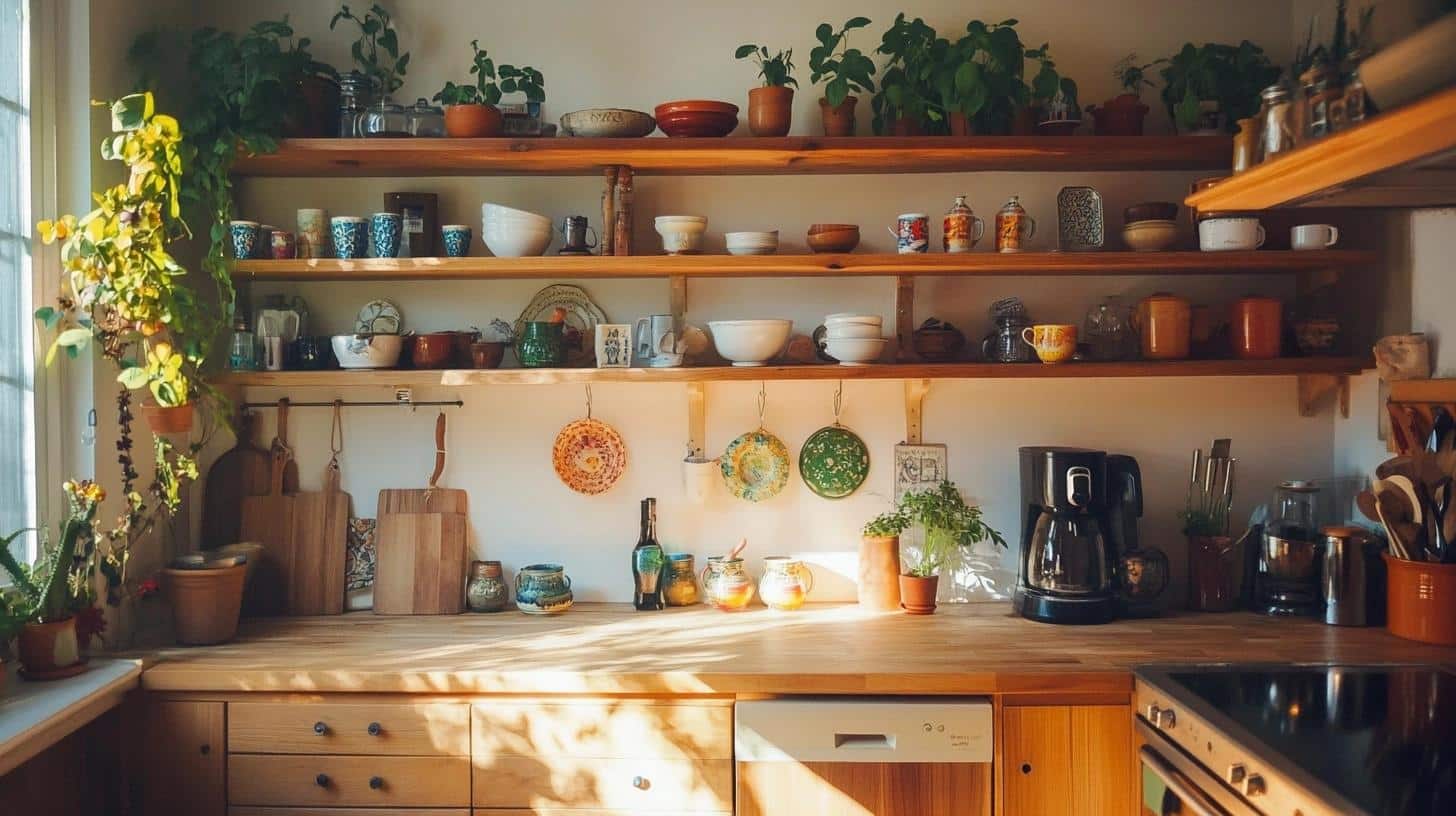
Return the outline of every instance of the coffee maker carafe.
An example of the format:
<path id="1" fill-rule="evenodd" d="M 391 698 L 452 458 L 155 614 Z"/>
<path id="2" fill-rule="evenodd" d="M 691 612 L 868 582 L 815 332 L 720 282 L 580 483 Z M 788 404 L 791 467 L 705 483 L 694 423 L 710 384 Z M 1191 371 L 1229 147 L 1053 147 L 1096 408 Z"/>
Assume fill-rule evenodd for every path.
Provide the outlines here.
<path id="1" fill-rule="evenodd" d="M 1110 457 L 1103 451 L 1061 447 L 1025 447 L 1020 449 L 1023 525 L 1017 582 L 1012 601 L 1021 615 L 1044 622 L 1086 624 L 1112 621 L 1118 605 L 1115 572 L 1127 520 L 1135 525 L 1136 511 L 1120 505 L 1142 492 L 1135 461 L 1129 457 Z M 1129 479 L 1137 486 L 1132 491 L 1121 488 Z"/>

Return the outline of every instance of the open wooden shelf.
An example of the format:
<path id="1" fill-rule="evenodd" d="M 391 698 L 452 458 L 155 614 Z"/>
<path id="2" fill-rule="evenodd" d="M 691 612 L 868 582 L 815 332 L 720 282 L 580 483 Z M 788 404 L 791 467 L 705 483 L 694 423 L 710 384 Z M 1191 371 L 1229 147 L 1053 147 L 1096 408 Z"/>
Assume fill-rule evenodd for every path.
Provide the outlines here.
<path id="1" fill-rule="evenodd" d="M 538 385 L 573 383 L 629 382 L 660 383 L 725 381 L 876 379 L 1006 379 L 1249 376 L 1341 375 L 1358 373 L 1371 362 L 1365 358 L 1343 357 L 1265 359 L 1261 360 L 1228 360 L 1144 361 L 1105 363 L 1070 363 L 1054 365 L 987 363 L 922 363 L 857 366 L 821 365 L 781 365 L 758 367 L 687 367 L 679 368 L 431 370 L 357 370 L 351 371 L 229 372 L 214 379 L 216 385 L 283 388 L 373 386 L 378 387 L 407 386 Z"/>
<path id="2" fill-rule="evenodd" d="M 1349 130 L 1338 133 L 1264 163 L 1186 198 L 1186 204 L 1201 211 L 1251 211 L 1283 206 L 1428 207 L 1456 205 L 1456 87 L 1391 112 L 1378 115 Z"/>
<path id="3" fill-rule="evenodd" d="M 523 258 L 474 257 L 470 258 L 249 260 L 236 263 L 235 278 L 242 281 L 385 281 L 592 278 L 658 278 L 678 276 L 693 278 L 1017 275 L 1021 276 L 1251 274 L 1294 272 L 1374 263 L 1376 253 L 1352 250 L 1323 251 L 1169 252 L 994 253 L 899 255 L 845 254 L 738 256 L 726 255 L 656 256 L 550 256 Z"/>
<path id="4" fill-rule="evenodd" d="M 630 165 L 638 175 L 703 175 L 909 173 L 984 171 L 1096 171 L 1227 170 L 1231 161 L 1231 140 L 1224 137 L 1178 136 L 1107 137 L 1091 136 L 972 137 L 778 137 L 595 139 L 591 138 L 393 139 L 283 139 L 273 154 L 239 157 L 233 168 L 234 175 L 248 177 L 368 177 L 486 175 L 593 175 L 608 165 Z"/>

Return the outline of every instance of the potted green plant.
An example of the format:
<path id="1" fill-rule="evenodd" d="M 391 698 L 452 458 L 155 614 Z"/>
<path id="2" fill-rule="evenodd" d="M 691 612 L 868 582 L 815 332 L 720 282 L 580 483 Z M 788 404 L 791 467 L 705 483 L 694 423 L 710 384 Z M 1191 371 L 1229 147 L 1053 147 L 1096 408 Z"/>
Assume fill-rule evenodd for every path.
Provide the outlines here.
<path id="1" fill-rule="evenodd" d="M 941 63 L 934 82 L 950 135 L 968 135 L 973 132 L 994 135 L 1010 133 L 1017 110 L 1025 108 L 1031 94 L 1023 81 L 1025 49 L 1015 29 L 1018 20 L 1008 19 L 995 25 L 974 19 L 967 24 L 965 35 L 944 49 Z"/>
<path id="2" fill-rule="evenodd" d="M 486 51 L 479 48 L 478 40 L 471 40 L 473 55 L 470 73 L 475 75 L 474 84 L 457 85 L 450 81 L 432 98 L 445 106 L 445 120 L 447 135 L 457 138 L 499 137 L 503 126 L 503 115 L 496 105 L 505 93 L 523 92 L 530 102 L 539 103 L 544 101 L 544 76 L 531 66 L 518 67 L 508 64 L 499 65 L 499 71 Z"/>
<path id="3" fill-rule="evenodd" d="M 1179 132 L 1200 133 L 1232 132 L 1237 120 L 1250 117 L 1259 109 L 1259 92 L 1278 79 L 1279 71 L 1264 54 L 1261 48 L 1246 40 L 1237 46 L 1209 43 L 1197 46 L 1187 42 L 1180 51 L 1169 59 L 1160 73 L 1165 82 L 1161 97 Z"/>
<path id="4" fill-rule="evenodd" d="M 751 58 L 757 63 L 763 84 L 749 90 L 748 120 L 750 131 L 756 136 L 785 136 L 790 129 L 794 91 L 799 84 L 793 76 L 792 48 L 771 55 L 767 47 L 751 44 L 743 44 L 735 52 L 735 59 Z"/>
<path id="5" fill-rule="evenodd" d="M 899 536 L 909 525 L 909 519 L 896 507 L 873 519 L 864 526 L 858 551 L 857 594 L 859 606 L 878 611 L 897 611 L 901 610 Z"/>
<path id="6" fill-rule="evenodd" d="M 355 14 L 347 3 L 330 20 L 330 29 L 334 30 L 341 21 L 353 22 L 359 28 L 359 38 L 351 45 L 351 53 L 359 70 L 368 77 L 373 88 L 377 89 L 379 97 L 367 110 L 361 121 L 360 133 L 367 136 L 408 136 L 403 109 L 393 101 L 391 94 L 402 86 L 411 56 L 409 52 L 400 53 L 398 35 L 389 12 L 377 3 L 361 16 Z"/>
<path id="7" fill-rule="evenodd" d="M 879 90 L 871 100 L 874 133 L 881 135 L 888 133 L 898 136 L 922 135 L 928 123 L 944 121 L 943 111 L 935 107 L 933 80 L 939 61 L 939 53 L 950 46 L 945 40 L 937 38 L 936 31 L 921 19 L 907 20 L 904 14 L 900 12 L 890 28 L 883 33 L 881 43 L 875 52 L 889 57 L 882 70 Z"/>
<path id="8" fill-rule="evenodd" d="M 1000 533 L 984 523 L 980 508 L 966 505 L 955 485 L 949 481 L 942 481 L 935 489 L 906 493 L 897 507 L 911 526 L 919 527 L 924 532 L 924 540 L 908 570 L 902 573 L 899 580 L 903 606 L 909 614 L 932 614 L 935 610 L 940 570 L 957 556 L 960 549 L 988 539 L 1001 548 L 1008 546 Z"/>
<path id="9" fill-rule="evenodd" d="M 827 23 L 821 23 L 816 30 L 817 45 L 810 51 L 811 84 L 826 78 L 824 96 L 819 100 L 825 136 L 851 136 L 855 130 L 855 107 L 858 98 L 849 93 L 853 90 L 865 93 L 873 93 L 876 68 L 873 61 L 859 50 L 848 47 L 847 36 L 849 31 L 867 26 L 871 21 L 865 17 L 850 18 L 837 32 Z"/>
<path id="10" fill-rule="evenodd" d="M 1134 136 L 1143 135 L 1145 115 L 1151 110 L 1140 98 L 1141 88 L 1153 85 L 1147 78 L 1147 71 L 1167 60 L 1161 59 L 1139 65 L 1136 53 L 1130 53 L 1114 65 L 1113 74 L 1121 86 L 1123 93 L 1106 101 L 1103 106 L 1090 105 L 1087 109 L 1094 119 L 1094 131 L 1096 135 Z"/>
<path id="11" fill-rule="evenodd" d="M 1072 79 L 1060 75 L 1050 55 L 1049 44 L 1045 43 L 1039 48 L 1024 51 L 1024 59 L 1037 61 L 1039 67 L 1029 86 L 1030 104 L 1034 111 L 1033 118 L 1036 123 L 1038 132 L 1047 135 L 1070 135 L 1080 123 L 1080 108 L 1077 96 L 1078 90 L 1076 84 Z"/>

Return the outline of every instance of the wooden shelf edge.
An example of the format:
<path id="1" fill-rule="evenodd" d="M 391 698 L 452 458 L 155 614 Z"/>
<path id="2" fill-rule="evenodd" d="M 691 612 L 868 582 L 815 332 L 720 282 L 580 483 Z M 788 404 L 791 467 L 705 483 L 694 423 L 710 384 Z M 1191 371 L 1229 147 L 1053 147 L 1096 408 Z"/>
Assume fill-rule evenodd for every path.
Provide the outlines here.
<path id="1" fill-rule="evenodd" d="M 1434 94 L 1402 108 L 1374 117 L 1354 128 L 1333 135 L 1252 168 L 1186 198 L 1185 205 L 1200 211 L 1250 211 L 1312 203 L 1337 204 L 1335 199 L 1323 203 L 1320 199 L 1340 195 L 1367 178 L 1456 150 L 1456 87 Z M 1394 206 L 1432 206 L 1431 202 L 1406 197 L 1407 203 L 1394 202 Z"/>
<path id="2" fill-rule="evenodd" d="M 1389 383 L 1389 399 L 1394 402 L 1429 403 L 1456 403 L 1456 378 L 1433 378 L 1431 379 L 1407 380 L 1393 381 Z"/>
<path id="3" fill-rule="evenodd" d="M 236 262 L 234 278 L 241 281 L 418 280 L 454 280 L 580 278 L 660 278 L 678 275 L 697 278 L 919 276 L 1089 276 L 1270 274 L 1372 264 L 1378 257 L 1374 252 L 1359 250 L 1286 251 L 1261 250 L 1249 252 L 1211 253 L 1192 251 L 1146 253 L 1129 251 L 941 254 L 909 255 L 877 254 L 779 254 L 763 256 L 704 255 L 686 256 L 549 256 L 525 258 L 470 257 L 466 258 L 249 260 Z"/>
<path id="4" fill-rule="evenodd" d="M 623 369 L 519 369 L 415 371 L 384 370 L 354 371 L 225 373 L 213 379 L 214 384 L 228 386 L 295 388 L 307 387 L 533 385 L 616 382 L 633 383 L 674 383 L 727 381 L 794 380 L 999 379 L 1293 376 L 1315 374 L 1356 374 L 1371 364 L 1368 359 L 1349 357 L 1285 358 L 1270 360 L 1198 360 L 1159 362 L 1073 363 L 1050 366 L 1035 364 L 957 363 L 884 364 L 865 366 L 811 365 L 781 365 L 757 367 L 688 367 L 672 369 L 631 368 Z"/>
<path id="5" fill-rule="evenodd" d="M 283 139 L 276 153 L 239 157 L 232 169 L 237 177 L 358 177 L 452 175 L 593 175 L 606 165 L 630 165 L 638 175 L 696 175 L 933 173 L 963 171 L 1118 171 L 1227 170 L 1231 160 L 1231 139 L 1224 137 L 1176 136 L 1106 137 L 1102 136 L 916 137 L 796 137 L 766 138 L 734 136 L 718 139 L 649 137 L 638 139 L 549 138 L 439 139 Z"/>

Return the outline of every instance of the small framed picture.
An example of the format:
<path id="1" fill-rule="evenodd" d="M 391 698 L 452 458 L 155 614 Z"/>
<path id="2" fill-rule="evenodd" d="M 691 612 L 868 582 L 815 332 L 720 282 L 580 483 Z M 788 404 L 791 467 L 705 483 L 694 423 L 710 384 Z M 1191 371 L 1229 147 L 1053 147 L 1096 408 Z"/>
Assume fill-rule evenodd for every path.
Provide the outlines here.
<path id="1" fill-rule="evenodd" d="M 623 368 L 630 367 L 632 358 L 632 326 L 627 324 L 598 324 L 595 328 L 595 349 L 597 368 Z"/>
<path id="2" fill-rule="evenodd" d="M 894 499 L 897 504 L 906 493 L 934 488 L 948 477 L 948 448 L 942 444 L 910 444 L 902 443 L 895 446 L 894 457 Z"/>

